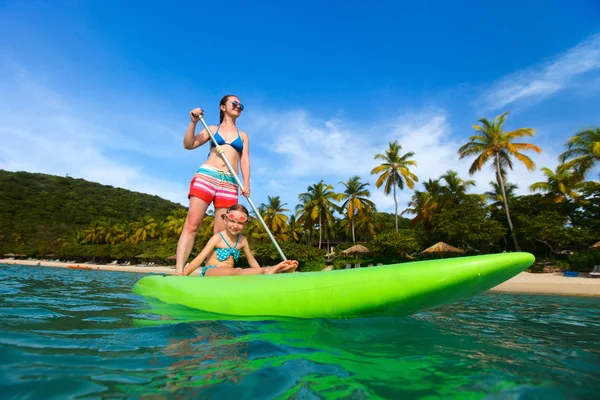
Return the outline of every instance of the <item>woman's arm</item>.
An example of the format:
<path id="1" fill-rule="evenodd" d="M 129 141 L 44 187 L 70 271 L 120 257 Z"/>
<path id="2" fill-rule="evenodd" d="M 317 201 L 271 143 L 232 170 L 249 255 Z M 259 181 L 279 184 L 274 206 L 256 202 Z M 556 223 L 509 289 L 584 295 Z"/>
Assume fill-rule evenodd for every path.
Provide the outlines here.
<path id="1" fill-rule="evenodd" d="M 243 179 L 242 183 L 244 187 L 242 194 L 246 197 L 250 197 L 250 166 L 249 145 L 249 141 L 248 136 L 245 132 L 241 132 L 242 138 L 244 145 L 240 159 L 241 171 Z"/>
<path id="2" fill-rule="evenodd" d="M 198 122 L 201 116 L 203 116 L 203 111 L 198 108 L 190 111 L 190 123 L 185 133 L 184 138 L 183 144 L 185 149 L 191 150 L 196 148 L 202 145 L 208 141 L 210 137 L 206 129 L 202 129 L 201 132 L 196 135 L 194 133 Z M 214 127 L 210 128 L 214 130 Z"/>
<path id="3" fill-rule="evenodd" d="M 214 249 L 221 237 L 217 234 L 213 235 L 199 255 L 195 258 L 190 263 L 187 268 L 184 269 L 183 274 L 184 276 L 188 276 L 200 266 L 208 257 Z"/>

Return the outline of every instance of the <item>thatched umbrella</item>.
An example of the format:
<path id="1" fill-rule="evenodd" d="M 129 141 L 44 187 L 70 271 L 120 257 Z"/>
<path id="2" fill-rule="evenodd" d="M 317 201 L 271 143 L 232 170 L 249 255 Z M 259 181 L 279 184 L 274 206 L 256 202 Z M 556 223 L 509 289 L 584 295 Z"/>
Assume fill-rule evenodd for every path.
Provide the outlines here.
<path id="1" fill-rule="evenodd" d="M 357 255 L 369 253 L 370 251 L 367 247 L 358 244 L 351 247 L 347 249 L 341 252 L 347 255 Z"/>
<path id="2" fill-rule="evenodd" d="M 600 242 L 598 242 L 594 244 L 588 249 L 593 250 L 600 250 Z"/>
<path id="3" fill-rule="evenodd" d="M 358 260 L 360 260 L 360 255 L 370 253 L 370 250 L 366 247 L 362 245 L 357 244 L 347 249 L 342 251 L 343 254 L 350 255 L 355 255 Z"/>
<path id="4" fill-rule="evenodd" d="M 422 251 L 420 254 L 438 254 L 442 256 L 446 254 L 460 254 L 464 253 L 464 250 L 459 249 L 455 247 L 449 245 L 443 242 L 439 242 L 434 245 Z"/>
<path id="5" fill-rule="evenodd" d="M 13 257 L 17 255 L 13 253 L 12 253 L 7 253 L 2 256 L 7 257 Z"/>
<path id="6" fill-rule="evenodd" d="M 144 258 L 145 256 L 145 254 L 141 253 L 143 254 L 139 254 L 134 257 L 136 258 Z"/>
<path id="7" fill-rule="evenodd" d="M 166 259 L 172 260 L 176 260 L 176 255 L 171 255 L 173 256 L 170 256 Z"/>

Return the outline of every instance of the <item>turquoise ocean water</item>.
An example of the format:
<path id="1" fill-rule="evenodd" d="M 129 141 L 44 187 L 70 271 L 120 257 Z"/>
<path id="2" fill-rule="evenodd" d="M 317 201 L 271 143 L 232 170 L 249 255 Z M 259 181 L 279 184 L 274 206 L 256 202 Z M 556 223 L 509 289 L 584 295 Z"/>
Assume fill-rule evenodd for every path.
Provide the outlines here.
<path id="1" fill-rule="evenodd" d="M 457 304 L 410 316 L 380 317 L 337 320 L 251 320 L 221 319 L 193 310 L 150 302 L 131 293 L 131 288 L 142 274 L 32 267 L 0 266 L 0 391 L 2 399 L 113 399 L 117 398 L 146 399 L 196 398 L 201 399 L 340 399 L 435 399 L 600 399 L 600 299 L 535 295 L 483 294 Z"/>

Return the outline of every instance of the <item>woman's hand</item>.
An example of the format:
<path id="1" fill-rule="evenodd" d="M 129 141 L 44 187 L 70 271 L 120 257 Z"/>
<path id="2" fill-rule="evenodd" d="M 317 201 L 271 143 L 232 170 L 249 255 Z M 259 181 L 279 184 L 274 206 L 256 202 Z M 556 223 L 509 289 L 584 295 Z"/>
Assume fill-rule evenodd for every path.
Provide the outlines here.
<path id="1" fill-rule="evenodd" d="M 196 123 L 198 122 L 201 117 L 203 117 L 203 110 L 199 108 L 196 108 L 190 111 L 190 116 L 191 122 Z"/>
<path id="2" fill-rule="evenodd" d="M 250 195 L 250 189 L 249 185 L 244 184 L 244 187 L 242 191 L 241 189 L 241 194 L 246 197 L 249 197 Z"/>

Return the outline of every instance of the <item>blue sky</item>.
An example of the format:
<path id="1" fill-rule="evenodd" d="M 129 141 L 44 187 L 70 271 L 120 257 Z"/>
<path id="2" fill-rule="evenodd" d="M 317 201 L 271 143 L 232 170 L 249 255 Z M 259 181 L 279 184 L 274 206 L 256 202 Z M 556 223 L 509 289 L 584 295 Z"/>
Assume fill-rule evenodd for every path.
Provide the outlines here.
<path id="1" fill-rule="evenodd" d="M 156 195 L 187 205 L 188 182 L 206 157 L 208 149 L 185 150 L 181 144 L 190 108 L 205 108 L 207 123 L 218 122 L 218 102 L 224 94 L 237 94 L 246 108 L 237 125 L 249 134 L 251 143 L 252 199 L 257 205 L 277 195 L 293 210 L 299 194 L 321 179 L 342 191 L 339 182 L 357 174 L 371 185 L 372 197 L 380 211 L 393 211 L 393 199 L 374 187 L 375 179 L 369 172 L 377 164 L 373 155 L 384 152 L 390 141 L 398 140 L 406 151 L 415 151 L 416 172 L 421 182 L 454 168 L 466 180 L 471 160 L 458 160 L 456 152 L 473 132 L 470 126 L 482 117 L 492 118 L 510 109 L 506 128 L 533 127 L 537 133 L 531 141 L 544 149 L 542 154 L 529 154 L 539 167 L 555 168 L 566 140 L 582 128 L 600 126 L 600 4 L 596 1 L 519 1 L 325 2 L 229 2 L 100 1 L 0 1 L 0 169 L 66 175 Z M 508 178 L 519 185 L 521 194 L 529 193 L 527 186 L 544 178 L 540 171 L 528 172 L 518 165 Z M 486 191 L 493 172 L 487 169 L 471 177 L 477 182 L 476 192 Z M 404 210 L 413 192 L 406 190 L 399 194 L 400 210 Z"/>

